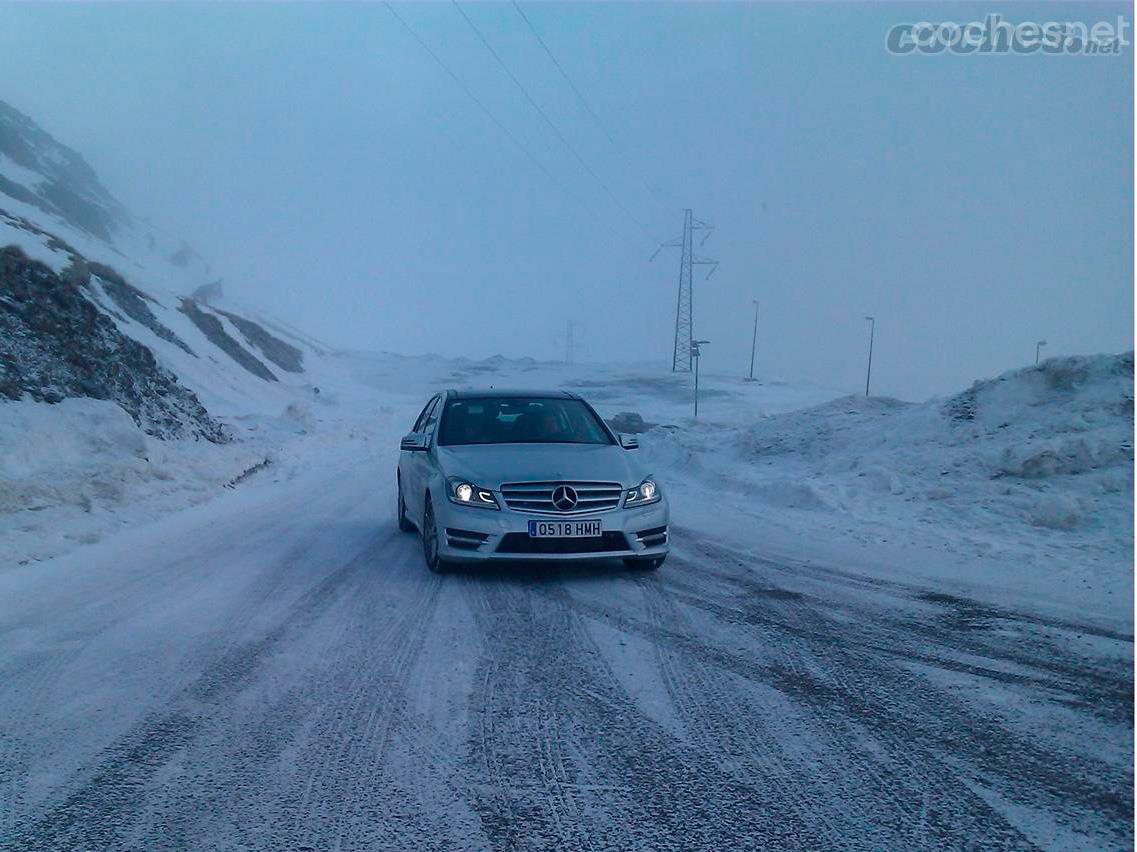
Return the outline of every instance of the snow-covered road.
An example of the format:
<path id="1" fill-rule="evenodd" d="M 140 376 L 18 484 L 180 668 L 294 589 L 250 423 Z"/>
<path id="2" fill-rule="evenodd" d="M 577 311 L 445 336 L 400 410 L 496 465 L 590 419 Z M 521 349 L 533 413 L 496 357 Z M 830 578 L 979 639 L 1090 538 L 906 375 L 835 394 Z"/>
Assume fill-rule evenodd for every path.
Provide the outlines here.
<path id="1" fill-rule="evenodd" d="M 619 565 L 479 570 L 437 577 L 424 570 L 417 538 L 394 527 L 388 454 L 364 464 L 337 456 L 288 476 L 259 475 L 224 497 L 48 561 L 0 573 L 0 849 L 705 849 L 1124 848 L 1132 846 L 1132 637 L 1024 612 L 1014 612 L 821 564 L 770 558 L 739 516 L 737 540 L 707 537 L 684 525 L 683 497 L 675 500 L 675 553 L 656 575 L 632 575 Z"/>

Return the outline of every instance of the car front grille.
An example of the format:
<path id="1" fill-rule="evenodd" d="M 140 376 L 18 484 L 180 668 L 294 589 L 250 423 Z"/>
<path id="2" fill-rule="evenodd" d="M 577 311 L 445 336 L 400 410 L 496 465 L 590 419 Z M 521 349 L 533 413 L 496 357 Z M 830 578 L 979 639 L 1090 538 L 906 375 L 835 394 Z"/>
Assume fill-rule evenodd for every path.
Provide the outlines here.
<path id="1" fill-rule="evenodd" d="M 525 533 L 509 533 L 504 535 L 497 549 L 498 553 L 529 554 L 590 554 L 611 552 L 615 553 L 629 550 L 627 539 L 622 532 L 608 531 L 598 537 L 580 538 L 534 538 Z"/>
<path id="2" fill-rule="evenodd" d="M 565 481 L 548 481 L 543 482 L 509 483 L 503 485 L 501 489 L 502 496 L 508 508 L 521 512 L 553 514 L 560 515 L 607 511 L 619 506 L 624 488 L 617 482 Z M 568 486 L 577 494 L 577 504 L 568 510 L 560 510 L 553 502 L 553 492 L 560 486 Z"/>

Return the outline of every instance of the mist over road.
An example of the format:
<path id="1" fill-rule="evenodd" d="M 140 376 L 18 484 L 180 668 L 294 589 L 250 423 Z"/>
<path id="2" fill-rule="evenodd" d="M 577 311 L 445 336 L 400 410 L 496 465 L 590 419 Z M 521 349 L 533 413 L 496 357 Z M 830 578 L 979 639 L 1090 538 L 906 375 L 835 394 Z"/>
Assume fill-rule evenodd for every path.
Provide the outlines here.
<path id="1" fill-rule="evenodd" d="M 15 850 L 86 848 L 400 849 L 1124 848 L 1132 845 L 1132 638 L 843 572 L 841 567 L 765 558 L 759 541 L 712 542 L 679 524 L 670 561 L 654 576 L 626 572 L 620 564 L 476 570 L 434 577 L 423 566 L 418 537 L 395 530 L 389 466 L 329 463 L 276 482 L 255 478 L 233 494 L 57 559 L 0 573 L 0 848 Z"/>

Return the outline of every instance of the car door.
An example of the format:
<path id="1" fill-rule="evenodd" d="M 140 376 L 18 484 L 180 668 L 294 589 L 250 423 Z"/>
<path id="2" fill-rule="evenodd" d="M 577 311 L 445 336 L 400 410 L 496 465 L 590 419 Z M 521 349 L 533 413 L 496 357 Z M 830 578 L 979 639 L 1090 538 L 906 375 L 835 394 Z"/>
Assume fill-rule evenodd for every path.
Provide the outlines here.
<path id="1" fill-rule="evenodd" d="M 418 523 L 422 504 L 419 481 L 420 463 L 423 452 L 417 451 L 401 450 L 398 466 L 400 482 L 407 513 L 413 522 Z M 411 429 L 411 433 L 421 433 L 428 416 L 438 401 L 438 395 L 430 399 L 424 406 Z"/>
<path id="2" fill-rule="evenodd" d="M 429 477 L 429 468 L 433 449 L 426 451 L 403 451 L 406 464 L 404 470 L 404 499 L 407 505 L 408 512 L 417 525 L 422 521 L 425 504 L 425 490 Z M 440 404 L 440 396 L 435 395 L 429 402 L 416 422 L 414 431 L 428 437 L 428 446 L 432 447 L 434 426 L 437 422 L 437 410 Z"/>

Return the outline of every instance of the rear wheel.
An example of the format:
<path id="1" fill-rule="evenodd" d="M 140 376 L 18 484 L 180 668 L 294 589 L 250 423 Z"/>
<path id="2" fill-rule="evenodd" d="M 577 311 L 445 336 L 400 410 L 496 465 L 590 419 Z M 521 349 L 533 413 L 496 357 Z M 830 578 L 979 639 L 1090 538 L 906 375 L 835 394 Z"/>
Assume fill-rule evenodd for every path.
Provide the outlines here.
<path id="1" fill-rule="evenodd" d="M 422 528 L 422 537 L 424 558 L 430 571 L 434 573 L 444 573 L 448 566 L 446 562 L 439 555 L 437 528 L 432 503 L 427 495 Z"/>
<path id="2" fill-rule="evenodd" d="M 406 506 L 401 486 L 401 476 L 397 483 L 397 517 L 398 527 L 400 531 L 407 532 L 414 530 L 414 526 L 408 517 L 406 511 Z"/>
<path id="3" fill-rule="evenodd" d="M 625 558 L 624 563 L 626 567 L 633 570 L 646 571 L 653 571 L 659 568 L 665 561 L 666 555 L 661 556 Z"/>

